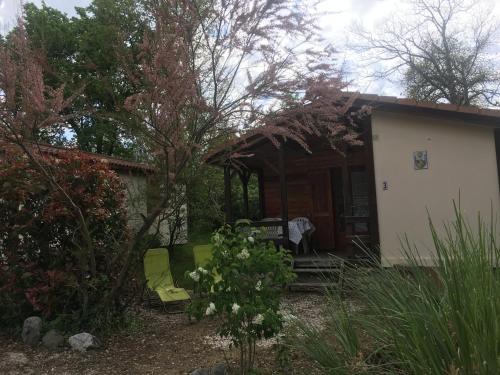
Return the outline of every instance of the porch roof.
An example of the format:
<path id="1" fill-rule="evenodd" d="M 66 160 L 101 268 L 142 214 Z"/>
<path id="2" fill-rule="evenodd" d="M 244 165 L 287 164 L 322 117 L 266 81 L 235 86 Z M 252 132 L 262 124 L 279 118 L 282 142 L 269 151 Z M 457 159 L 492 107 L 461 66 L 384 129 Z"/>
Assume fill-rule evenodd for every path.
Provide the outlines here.
<path id="1" fill-rule="evenodd" d="M 399 98 L 392 96 L 382 96 L 374 94 L 346 93 L 346 96 L 355 95 L 356 97 L 353 107 L 357 108 L 365 105 L 371 107 L 373 111 L 379 110 L 384 111 L 404 112 L 404 113 L 436 116 L 438 117 L 459 120 L 468 123 L 472 126 L 477 125 L 492 126 L 490 127 L 500 128 L 500 110 L 473 106 L 460 106 L 452 104 L 440 103 L 436 103 L 405 98 Z M 205 159 L 206 163 L 215 165 L 226 164 L 228 160 L 220 159 L 227 151 L 232 149 L 237 150 L 242 153 L 236 153 L 233 157 L 238 157 L 242 159 L 254 156 L 248 151 L 256 148 L 266 142 L 267 138 L 260 132 L 260 128 L 250 130 L 241 136 L 235 137 L 211 150 Z M 248 154 L 241 154 L 247 152 Z"/>

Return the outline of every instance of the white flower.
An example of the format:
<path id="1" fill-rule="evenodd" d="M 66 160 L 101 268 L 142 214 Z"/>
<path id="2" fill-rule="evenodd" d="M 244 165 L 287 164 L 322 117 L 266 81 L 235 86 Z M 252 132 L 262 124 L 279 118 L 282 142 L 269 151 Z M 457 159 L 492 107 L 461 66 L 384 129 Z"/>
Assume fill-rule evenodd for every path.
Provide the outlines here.
<path id="1" fill-rule="evenodd" d="M 198 270 L 199 272 L 206 275 L 207 273 L 208 275 L 208 271 L 202 267 L 199 267 Z"/>
<path id="2" fill-rule="evenodd" d="M 24 236 L 20 234 L 19 233 L 18 237 L 21 242 L 24 240 Z"/>
<path id="3" fill-rule="evenodd" d="M 237 258 L 242 259 L 240 260 L 248 259 L 250 255 L 247 249 L 245 247 L 238 255 L 237 253 Z"/>
<path id="4" fill-rule="evenodd" d="M 249 241 L 247 242 L 254 243 L 255 239 L 251 236 L 250 236 L 246 239 Z"/>
<path id="5" fill-rule="evenodd" d="M 289 323 L 294 321 L 297 320 L 297 317 L 289 312 L 287 311 L 279 311 L 278 313 L 282 318 L 285 323 Z"/>
<path id="6" fill-rule="evenodd" d="M 194 271 L 189 274 L 190 278 L 194 280 L 196 282 L 198 282 L 200 278 L 199 274 L 195 271 Z"/>
<path id="7" fill-rule="evenodd" d="M 262 324 L 264 320 L 264 316 L 261 314 L 259 314 L 253 318 L 252 323 L 256 325 L 260 325 Z"/>
<path id="8" fill-rule="evenodd" d="M 262 282 L 259 280 L 256 285 L 255 287 L 256 291 L 261 291 L 262 287 Z"/>
<path id="9" fill-rule="evenodd" d="M 206 310 L 205 315 L 207 315 L 208 316 L 213 314 L 216 310 L 215 304 L 212 302 L 210 302 L 209 305 Z"/>
<path id="10" fill-rule="evenodd" d="M 228 286 L 226 290 L 228 292 L 230 292 L 231 291 L 231 287 Z"/>
<path id="11" fill-rule="evenodd" d="M 240 307 L 237 303 L 233 303 L 232 308 L 232 312 L 235 314 L 237 314 L 240 308 Z"/>
<path id="12" fill-rule="evenodd" d="M 18 209 L 18 211 L 21 211 L 24 207 L 24 205 L 23 204 L 19 204 Z"/>
<path id="13" fill-rule="evenodd" d="M 219 233 L 216 233 L 213 237 L 214 243 L 219 244 L 223 241 L 222 240 L 221 237 Z"/>

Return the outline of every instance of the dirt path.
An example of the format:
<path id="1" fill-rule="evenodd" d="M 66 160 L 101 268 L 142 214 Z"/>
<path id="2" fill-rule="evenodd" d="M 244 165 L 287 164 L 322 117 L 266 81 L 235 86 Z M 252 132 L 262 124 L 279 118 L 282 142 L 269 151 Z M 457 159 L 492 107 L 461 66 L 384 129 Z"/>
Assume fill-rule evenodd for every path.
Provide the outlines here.
<path id="1" fill-rule="evenodd" d="M 80 374 L 90 375 L 115 374 L 188 374 L 196 368 L 211 366 L 228 358 L 230 363 L 234 363 L 236 352 L 224 348 L 215 336 L 216 322 L 208 320 L 200 322 L 190 322 L 185 314 L 167 314 L 154 310 L 140 310 L 139 314 L 142 322 L 141 328 L 132 333 L 115 335 L 104 340 L 103 349 L 82 355 L 68 350 L 58 353 L 52 353 L 41 348 L 33 349 L 28 348 L 19 341 L 0 340 L 0 374 L 19 375 L 65 374 L 69 375 Z M 295 315 L 309 319 L 318 319 L 323 301 L 321 296 L 307 294 L 291 294 L 284 299 L 285 308 Z M 278 373 L 279 368 L 276 359 L 276 355 L 273 345 L 262 345 L 258 349 L 258 367 L 268 374 Z M 312 375 L 310 366 L 306 360 L 296 353 L 292 353 L 294 373 L 300 374 L 305 373 Z"/>

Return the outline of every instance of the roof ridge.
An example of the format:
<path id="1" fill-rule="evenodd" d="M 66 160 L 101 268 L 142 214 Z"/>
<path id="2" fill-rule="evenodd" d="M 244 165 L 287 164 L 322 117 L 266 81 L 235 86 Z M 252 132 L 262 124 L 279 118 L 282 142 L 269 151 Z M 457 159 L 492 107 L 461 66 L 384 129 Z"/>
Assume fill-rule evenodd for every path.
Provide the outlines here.
<path id="1" fill-rule="evenodd" d="M 30 142 L 30 144 L 34 145 L 40 148 L 41 152 L 57 155 L 57 154 L 77 152 L 85 155 L 92 159 L 100 161 L 119 168 L 125 168 L 142 170 L 147 171 L 153 171 L 155 168 L 151 165 L 147 163 L 139 162 L 115 156 L 111 156 L 99 153 L 95 153 L 87 151 L 82 150 L 76 147 L 68 147 L 52 145 L 45 143 L 37 143 L 37 144 Z"/>

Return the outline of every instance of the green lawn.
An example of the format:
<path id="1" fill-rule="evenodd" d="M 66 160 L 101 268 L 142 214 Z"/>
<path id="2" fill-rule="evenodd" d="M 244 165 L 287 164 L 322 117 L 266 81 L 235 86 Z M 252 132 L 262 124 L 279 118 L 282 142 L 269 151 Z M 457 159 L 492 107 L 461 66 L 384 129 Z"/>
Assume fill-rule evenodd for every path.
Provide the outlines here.
<path id="1" fill-rule="evenodd" d="M 193 281 L 185 278 L 185 272 L 194 270 L 193 246 L 210 243 L 210 233 L 204 232 L 194 232 L 189 235 L 189 241 L 185 244 L 176 246 L 171 255 L 171 270 L 176 286 L 185 288 L 192 289 L 193 285 Z"/>

